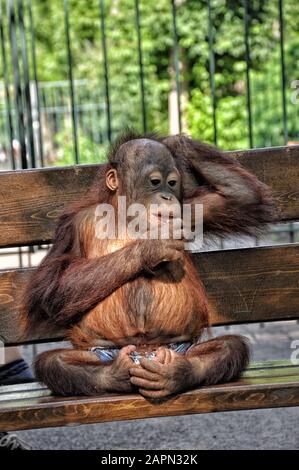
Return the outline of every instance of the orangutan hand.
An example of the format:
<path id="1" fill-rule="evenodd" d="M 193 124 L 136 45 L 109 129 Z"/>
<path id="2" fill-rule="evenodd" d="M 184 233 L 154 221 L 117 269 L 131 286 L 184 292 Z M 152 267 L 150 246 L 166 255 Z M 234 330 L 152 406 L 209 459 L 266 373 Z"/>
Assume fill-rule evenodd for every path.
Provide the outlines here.
<path id="1" fill-rule="evenodd" d="M 163 398 L 180 392 L 193 386 L 195 382 L 193 374 L 193 367 L 190 361 L 182 354 L 166 348 L 162 347 L 157 350 L 156 357 L 152 360 L 141 358 L 139 367 L 130 368 L 131 379 L 131 383 L 138 387 L 140 393 L 145 397 L 155 399 Z"/>
<path id="2" fill-rule="evenodd" d="M 105 390 L 111 392 L 131 392 L 133 389 L 132 385 L 130 381 L 130 372 L 134 367 L 134 363 L 129 354 L 136 350 L 136 348 L 133 344 L 122 348 L 115 359 L 108 365 L 103 369 L 103 379 Z"/>

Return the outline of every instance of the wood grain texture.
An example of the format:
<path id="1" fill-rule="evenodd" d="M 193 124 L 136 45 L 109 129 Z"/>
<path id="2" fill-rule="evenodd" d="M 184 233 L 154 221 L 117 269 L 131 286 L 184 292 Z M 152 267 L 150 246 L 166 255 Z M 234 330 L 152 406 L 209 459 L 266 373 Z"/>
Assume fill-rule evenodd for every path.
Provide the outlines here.
<path id="1" fill-rule="evenodd" d="M 199 274 L 204 283 L 212 309 L 212 323 L 217 324 L 242 323 L 299 318 L 299 244 L 285 246 L 262 247 L 202 253 L 193 256 Z"/>
<path id="2" fill-rule="evenodd" d="M 22 293 L 30 276 L 31 269 L 12 270 L 0 272 L 0 340 L 4 342 L 7 345 L 16 344 L 26 342 L 21 339 L 23 335 L 22 332 L 22 326 L 20 320 L 20 313 Z M 64 336 L 64 332 L 56 328 L 45 322 L 39 324 L 38 330 L 34 333 L 32 332 L 26 340 L 30 342 L 37 340 L 45 340 L 43 341 L 59 339 Z"/>
<path id="3" fill-rule="evenodd" d="M 237 381 L 226 384 L 201 388 L 179 395 L 168 400 L 157 403 L 150 402 L 139 395 L 107 395 L 99 397 L 71 397 L 67 398 L 53 397 L 46 388 L 37 384 L 18 385 L 14 392 L 11 387 L 0 387 L 0 430 L 13 431 L 24 429 L 51 427 L 79 424 L 85 424 L 157 417 L 195 414 L 211 412 L 294 406 L 299 406 L 299 366 L 285 365 L 285 377 L 280 374 L 284 367 L 272 365 L 269 369 L 265 363 L 262 370 L 266 371 L 266 377 L 257 375 L 254 371 L 259 371 L 260 369 L 250 368 L 251 376 L 245 375 Z"/>
<path id="4" fill-rule="evenodd" d="M 291 319 L 299 319 L 299 282 L 299 244 L 286 246 L 274 247 L 263 247 L 213 252 L 199 253 L 193 255 L 196 266 L 206 288 L 212 311 L 211 320 L 215 325 Z M 32 270 L 26 269 L 0 273 L 0 337 L 7 344 L 16 344 L 20 335 L 19 318 L 20 295 Z M 39 330 L 25 340 L 28 341 L 63 337 L 63 331 L 51 328 L 46 324 L 41 324 Z"/>
<path id="5" fill-rule="evenodd" d="M 273 147 L 261 149 L 255 149 L 243 151 L 236 151 L 227 153 L 236 158 L 241 164 L 254 174 L 262 181 L 271 187 L 275 196 L 276 202 L 281 212 L 281 220 L 293 220 L 299 218 L 299 145 L 294 146 L 280 147 Z"/>
<path id="6" fill-rule="evenodd" d="M 44 243 L 51 240 L 56 220 L 67 205 L 81 197 L 91 184 L 98 170 L 103 165 L 88 165 L 84 166 L 73 166 L 62 168 L 50 168 L 0 173 L 0 247 Z M 260 179 L 273 188 L 278 206 L 281 210 L 282 220 L 289 220 L 299 218 L 299 146 L 291 146 L 236 152 L 229 152 L 229 154 L 237 159 Z"/>
<path id="7" fill-rule="evenodd" d="M 0 246 L 13 246 L 45 243 L 51 240 L 57 219 L 66 206 L 82 197 L 93 182 L 100 165 L 84 165 L 61 168 L 47 168 L 35 170 L 20 170 L 0 173 Z"/>

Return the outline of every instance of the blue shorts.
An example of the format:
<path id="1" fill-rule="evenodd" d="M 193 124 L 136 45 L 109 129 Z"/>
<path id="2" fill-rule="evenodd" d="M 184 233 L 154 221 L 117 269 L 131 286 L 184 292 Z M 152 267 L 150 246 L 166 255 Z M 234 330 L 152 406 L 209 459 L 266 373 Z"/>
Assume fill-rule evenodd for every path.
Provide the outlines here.
<path id="1" fill-rule="evenodd" d="M 89 350 L 94 352 L 101 361 L 106 362 L 111 361 L 116 358 L 119 352 L 123 348 L 119 347 L 106 348 L 104 347 L 94 347 Z M 186 353 L 190 348 L 193 344 L 190 342 L 179 342 L 177 343 L 171 343 L 165 344 L 165 347 L 179 353 Z M 140 358 L 145 357 L 148 359 L 152 360 L 156 355 L 154 351 L 147 353 L 144 357 L 144 354 L 141 354 L 136 351 L 129 354 L 135 364 L 139 364 Z"/>

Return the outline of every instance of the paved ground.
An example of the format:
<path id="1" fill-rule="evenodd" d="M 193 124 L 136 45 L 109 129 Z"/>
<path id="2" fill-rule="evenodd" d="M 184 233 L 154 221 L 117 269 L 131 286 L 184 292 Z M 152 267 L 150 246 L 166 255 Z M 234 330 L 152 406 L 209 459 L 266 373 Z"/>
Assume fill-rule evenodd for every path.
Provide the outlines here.
<path id="1" fill-rule="evenodd" d="M 17 433 L 36 449 L 149 449 L 249 449 L 299 449 L 299 408 L 231 412 L 168 418 L 157 418 L 127 422 L 119 422 L 75 427 L 71 428 L 59 428 L 40 430 L 24 431 Z M 273 358 L 280 359 L 289 358 L 291 352 L 290 345 L 292 341 L 299 338 L 299 325 L 295 322 L 268 324 L 263 327 L 255 325 L 230 328 L 230 332 L 234 331 L 241 332 L 249 337 L 253 348 L 253 359 L 260 360 Z M 30 359 L 31 349 L 27 348 L 24 353 Z M 39 351 L 46 346 L 39 346 Z M 221 333 L 221 329 L 217 329 L 217 333 Z"/>

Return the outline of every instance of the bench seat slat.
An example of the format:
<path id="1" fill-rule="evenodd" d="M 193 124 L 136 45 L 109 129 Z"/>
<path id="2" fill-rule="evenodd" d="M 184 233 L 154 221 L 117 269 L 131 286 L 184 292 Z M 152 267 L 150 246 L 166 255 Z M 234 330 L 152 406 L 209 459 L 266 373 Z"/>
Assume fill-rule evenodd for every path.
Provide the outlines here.
<path id="1" fill-rule="evenodd" d="M 278 369 L 271 365 L 265 377 L 246 377 L 247 371 L 244 377 L 237 381 L 221 385 L 200 388 L 177 396 L 161 403 L 152 403 L 139 395 L 108 395 L 100 397 L 73 397 L 65 398 L 49 396 L 42 396 L 48 391 L 40 387 L 40 396 L 31 396 L 33 384 L 29 384 L 28 397 L 26 396 L 25 387 L 18 392 L 7 394 L 8 401 L 0 401 L 0 429 L 10 431 L 24 429 L 61 426 L 75 424 L 83 424 L 154 417 L 182 415 L 221 411 L 253 409 L 292 406 L 299 406 L 299 368 L 291 365 L 282 366 L 278 364 Z M 286 376 L 281 376 L 281 369 L 285 369 Z M 265 362 L 264 371 L 268 370 Z"/>
<path id="2" fill-rule="evenodd" d="M 31 406 L 34 407 L 41 404 L 50 403 L 56 404 L 63 400 L 63 402 L 68 401 L 73 401 L 81 403 L 82 397 L 80 399 L 75 397 L 67 398 L 63 398 L 54 397 L 48 389 L 38 389 L 21 392 L 8 394 L 5 398 L 0 396 L 0 417 L 2 409 L 10 409 Z M 232 387 L 232 383 L 234 387 L 240 387 L 258 385 L 262 384 L 265 385 L 292 383 L 299 381 L 298 373 L 294 372 L 283 376 L 278 376 L 272 377 L 268 375 L 264 377 L 252 377 L 242 378 L 237 381 L 226 384 L 220 385 L 223 389 Z M 116 396 L 111 395 L 110 398 L 116 399 Z M 100 402 L 103 397 L 99 398 Z M 123 397 L 119 397 L 121 400 Z M 90 400 L 87 397 L 86 400 Z M 134 396 L 135 398 L 139 395 Z"/>
<path id="3" fill-rule="evenodd" d="M 250 363 L 247 370 L 256 369 L 262 369 L 267 368 L 267 370 L 274 368 L 278 370 L 281 368 L 293 366 L 289 359 L 277 360 L 272 359 L 274 360 L 259 361 L 255 361 Z"/>
<path id="4" fill-rule="evenodd" d="M 253 363 L 242 375 L 242 378 L 233 384 L 236 386 L 240 386 L 248 383 L 250 386 L 254 383 L 260 383 L 262 378 L 264 384 L 268 380 L 270 384 L 274 381 L 277 383 L 288 381 L 293 381 L 293 378 L 298 378 L 299 371 L 298 366 L 290 364 L 288 366 L 268 367 L 264 364 L 263 368 L 259 369 L 255 368 Z M 0 386 L 0 404 L 4 402 L 7 403 L 13 402 L 13 406 L 19 406 L 21 402 L 24 403 L 28 399 L 50 397 L 52 392 L 45 386 L 36 382 L 29 384 L 19 384 L 8 386 Z M 231 386 L 231 383 L 222 386 Z"/>
<path id="5" fill-rule="evenodd" d="M 46 388 L 37 388 L 35 389 L 28 389 L 30 390 L 20 392 L 20 391 L 14 393 L 14 392 L 0 394 L 0 404 L 4 403 L 2 402 L 9 403 L 15 403 L 15 404 L 23 402 L 25 400 L 37 398 L 39 399 L 43 397 L 47 397 L 51 396 L 51 392 Z"/>
<path id="6" fill-rule="evenodd" d="M 244 372 L 243 377 L 247 379 L 271 378 L 275 377 L 276 378 L 282 377 L 298 376 L 299 371 L 298 366 L 292 365 L 294 366 L 287 367 L 277 368 L 274 370 L 270 368 L 258 369 L 250 369 Z"/>
<path id="7" fill-rule="evenodd" d="M 260 370 L 264 371 L 265 369 L 268 373 L 272 373 L 273 376 L 279 375 L 281 369 L 292 369 L 297 366 L 291 364 L 289 360 L 277 360 L 258 362 L 251 362 L 247 368 L 246 373 L 257 370 L 258 374 Z M 0 386 L 0 401 L 5 396 L 11 393 L 24 393 L 32 391 L 43 391 L 48 390 L 46 386 L 40 383 L 36 382 L 31 382 L 27 383 L 22 383 L 3 386 Z"/>

